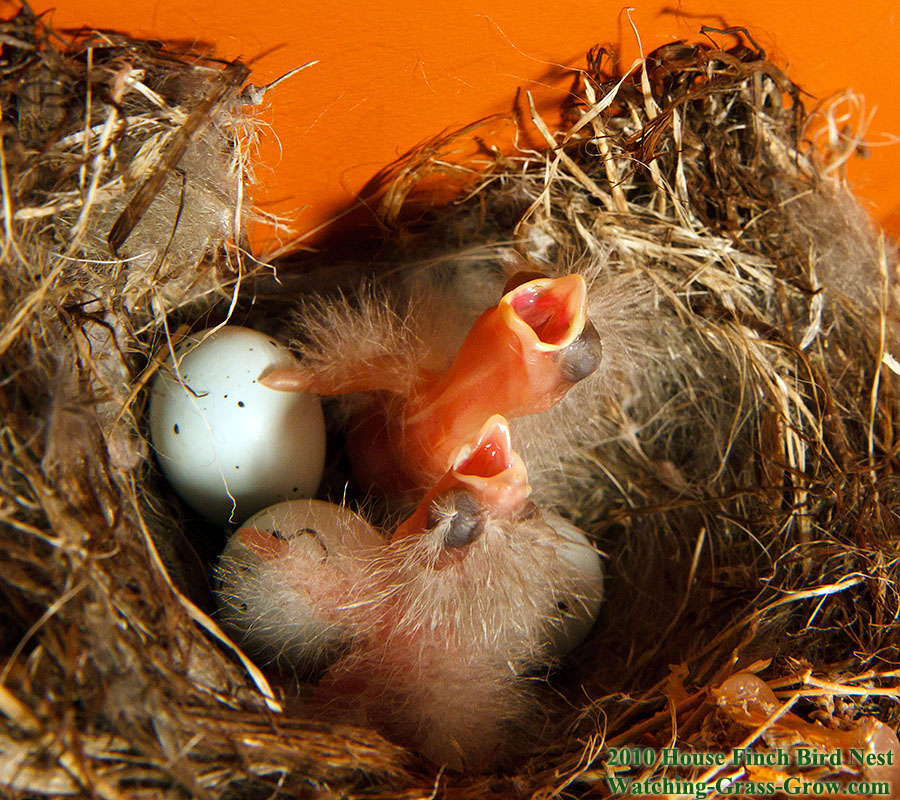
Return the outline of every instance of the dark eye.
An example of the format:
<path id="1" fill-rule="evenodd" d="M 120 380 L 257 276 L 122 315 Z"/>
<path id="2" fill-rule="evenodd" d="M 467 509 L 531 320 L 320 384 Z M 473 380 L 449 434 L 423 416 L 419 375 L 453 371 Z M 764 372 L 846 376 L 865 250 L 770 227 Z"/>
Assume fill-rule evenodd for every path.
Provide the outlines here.
<path id="1" fill-rule="evenodd" d="M 583 331 L 571 344 L 560 350 L 557 356 L 559 360 L 563 378 L 573 384 L 582 380 L 594 372 L 599 365 L 602 357 L 602 346 L 600 336 L 590 321 L 586 321 Z"/>
<path id="2" fill-rule="evenodd" d="M 309 527 L 304 527 L 294 531 L 283 531 L 276 529 L 272 531 L 272 536 L 277 539 L 283 541 L 288 541 L 304 535 L 311 537 L 322 550 L 320 560 L 323 561 L 328 557 L 328 549 L 323 538 L 316 529 Z"/>
<path id="3" fill-rule="evenodd" d="M 470 544 L 481 536 L 484 530 L 484 514 L 481 507 L 472 495 L 464 491 L 459 491 L 443 496 L 430 506 L 426 519 L 426 528 L 431 531 L 443 523 L 443 545 L 448 548 L 456 548 Z"/>
<path id="4" fill-rule="evenodd" d="M 328 555 L 328 549 L 324 540 L 316 529 L 308 527 L 303 527 L 299 533 L 312 537 L 322 550 L 321 561 L 325 561 Z"/>

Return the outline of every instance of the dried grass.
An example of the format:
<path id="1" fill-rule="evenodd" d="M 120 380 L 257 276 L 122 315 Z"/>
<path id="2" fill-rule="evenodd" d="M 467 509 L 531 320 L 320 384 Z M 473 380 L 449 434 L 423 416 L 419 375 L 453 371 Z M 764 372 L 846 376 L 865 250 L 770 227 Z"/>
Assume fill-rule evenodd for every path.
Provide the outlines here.
<path id="1" fill-rule="evenodd" d="M 243 269 L 238 250 L 250 123 L 240 113 L 243 66 L 104 33 L 80 32 L 63 41 L 26 11 L 2 26 L 3 236 L 0 282 L 0 592 L 0 783 L 11 797 L 571 797 L 607 795 L 608 745 L 720 749 L 808 741 L 811 722 L 829 742 L 873 714 L 895 726 L 898 713 L 898 553 L 900 490 L 897 467 L 897 255 L 832 175 L 860 143 L 824 108 L 807 117 L 798 88 L 752 47 L 674 44 L 657 51 L 625 78 L 607 71 L 605 51 L 594 51 L 568 129 L 554 133 L 534 114 L 533 123 L 549 147 L 456 165 L 452 140 L 419 153 L 385 200 L 382 216 L 408 283 L 463 287 L 474 273 L 488 284 L 529 261 L 552 273 L 578 265 L 592 278 L 592 317 L 604 338 L 606 367 L 549 420 L 567 435 L 548 453 L 519 429 L 542 499 L 573 514 L 610 555 L 609 597 L 595 633 L 548 690 L 548 731 L 564 731 L 502 775 L 460 776 L 436 771 L 371 731 L 329 726 L 297 714 L 289 682 L 274 686 L 221 635 L 189 557 L 196 535 L 149 461 L 143 435 L 144 385 L 184 326 L 221 321 L 234 309 Z M 753 724 L 715 696 L 713 688 L 739 669 L 763 675 L 785 706 L 780 717 Z M 463 201 L 437 211 L 415 192 L 423 179 L 444 172 L 468 182 Z M 259 280 L 244 290 L 264 306 L 268 286 Z M 668 775 L 696 779 L 701 769 L 668 769 Z"/>

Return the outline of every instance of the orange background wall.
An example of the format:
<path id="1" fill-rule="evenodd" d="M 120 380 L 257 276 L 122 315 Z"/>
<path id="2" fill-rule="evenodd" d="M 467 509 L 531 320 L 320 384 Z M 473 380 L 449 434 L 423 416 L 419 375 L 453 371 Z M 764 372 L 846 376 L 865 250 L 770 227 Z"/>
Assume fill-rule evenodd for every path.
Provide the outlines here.
<path id="1" fill-rule="evenodd" d="M 263 84 L 305 61 L 318 59 L 320 63 L 290 79 L 267 96 L 264 118 L 272 124 L 263 141 L 256 199 L 267 210 L 291 215 L 296 232 L 307 233 L 352 204 L 361 188 L 377 171 L 420 142 L 493 113 L 509 112 L 518 88 L 530 87 L 543 107 L 550 108 L 561 100 L 572 81 L 571 74 L 550 78 L 553 65 L 583 66 L 585 52 L 598 41 L 622 44 L 627 64 L 639 51 L 620 4 L 601 0 L 432 0 L 417 3 L 364 0 L 282 2 L 239 0 L 32 0 L 35 12 L 55 8 L 50 18 L 57 28 L 87 25 L 121 30 L 136 35 L 215 42 L 220 55 L 252 61 L 254 83 Z M 900 83 L 896 56 L 900 46 L 900 4 L 895 0 L 850 0 L 827 12 L 821 0 L 760 0 L 738 3 L 715 0 L 635 0 L 632 16 L 647 50 L 679 38 L 696 38 L 701 23 L 746 25 L 771 57 L 808 91 L 820 98 L 847 87 L 865 94 L 867 114 L 875 110 L 867 138 L 873 145 L 869 159 L 855 158 L 850 170 L 851 183 L 875 216 L 894 236 L 900 236 L 900 144 L 887 144 L 900 136 Z M 258 249 L 275 247 L 271 232 L 256 232 Z"/>

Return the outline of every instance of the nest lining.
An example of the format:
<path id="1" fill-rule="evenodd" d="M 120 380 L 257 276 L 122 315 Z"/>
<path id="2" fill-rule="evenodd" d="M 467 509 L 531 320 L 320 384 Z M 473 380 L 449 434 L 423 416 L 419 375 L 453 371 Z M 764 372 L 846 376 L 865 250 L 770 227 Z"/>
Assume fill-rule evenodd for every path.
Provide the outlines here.
<path id="1" fill-rule="evenodd" d="M 223 640 L 185 553 L 195 532 L 152 466 L 143 437 L 143 388 L 180 323 L 202 327 L 227 315 L 243 268 L 236 257 L 250 123 L 240 112 L 244 67 L 115 35 L 83 31 L 63 41 L 26 10 L 3 25 L 4 229 L 0 348 L 0 518 L 3 522 L 0 621 L 0 782 L 12 796 L 268 796 L 415 797 L 605 796 L 610 768 L 602 746 L 632 744 L 711 751 L 753 741 L 763 749 L 782 735 L 804 738 L 798 723 L 777 730 L 717 702 L 712 689 L 740 668 L 756 672 L 822 733 L 858 729 L 867 715 L 897 724 L 897 589 L 896 378 L 889 366 L 897 344 L 896 255 L 829 171 L 857 142 L 826 154 L 814 149 L 798 89 L 753 47 L 675 44 L 656 51 L 627 79 L 607 70 L 604 50 L 592 52 L 568 130 L 551 132 L 536 115 L 532 121 L 549 148 L 508 154 L 484 164 L 452 165 L 453 140 L 419 152 L 381 206 L 401 278 L 384 280 L 397 296 L 429 286 L 490 286 L 525 261 L 554 273 L 575 264 L 592 279 L 592 316 L 604 338 L 605 364 L 599 376 L 543 422 L 569 432 L 564 444 L 546 453 L 526 423 L 516 430 L 539 476 L 542 500 L 574 517 L 610 555 L 605 611 L 592 637 L 551 685 L 568 704 L 547 719 L 559 736 L 501 775 L 443 775 L 372 731 L 334 726 L 280 710 L 291 698 Z M 415 190 L 429 176 L 447 171 L 470 180 L 462 202 L 436 211 Z M 269 287 L 263 279 L 238 296 L 264 298 Z M 681 768 L 685 781 L 703 771 Z"/>

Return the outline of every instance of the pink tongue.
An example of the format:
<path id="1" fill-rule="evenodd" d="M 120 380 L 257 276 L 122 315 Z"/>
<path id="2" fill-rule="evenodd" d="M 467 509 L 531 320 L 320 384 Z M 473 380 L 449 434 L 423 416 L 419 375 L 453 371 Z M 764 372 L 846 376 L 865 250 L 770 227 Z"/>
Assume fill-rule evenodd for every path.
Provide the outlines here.
<path id="1" fill-rule="evenodd" d="M 535 289 L 525 289 L 511 299 L 511 305 L 516 314 L 532 328 L 540 340 L 547 344 L 559 344 L 568 333 L 572 320 L 564 298 L 555 297 L 552 288 L 542 291 Z"/>
<path id="2" fill-rule="evenodd" d="M 479 443 L 475 449 L 463 462 L 456 466 L 455 472 L 465 475 L 470 475 L 483 478 L 492 478 L 511 466 L 508 447 L 502 433 L 498 432 L 493 439 L 490 435 Z"/>

